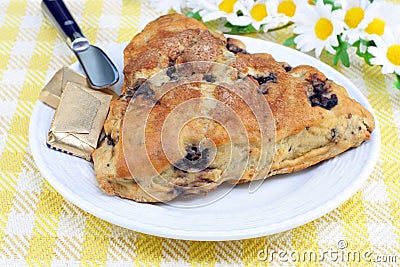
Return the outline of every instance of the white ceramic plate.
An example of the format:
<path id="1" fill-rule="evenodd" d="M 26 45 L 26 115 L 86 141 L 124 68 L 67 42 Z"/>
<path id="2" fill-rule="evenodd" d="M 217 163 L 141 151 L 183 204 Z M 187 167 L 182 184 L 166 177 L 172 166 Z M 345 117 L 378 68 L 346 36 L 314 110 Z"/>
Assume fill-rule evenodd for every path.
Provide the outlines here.
<path id="1" fill-rule="evenodd" d="M 377 160 L 380 139 L 379 126 L 374 131 L 370 141 L 337 157 L 302 171 L 287 175 L 280 175 L 267 179 L 255 193 L 249 193 L 246 183 L 238 186 L 220 200 L 204 206 L 195 208 L 180 208 L 163 204 L 143 204 L 106 195 L 98 187 L 95 177 L 92 164 L 84 160 L 46 148 L 46 137 L 54 112 L 51 108 L 38 101 L 34 109 L 30 124 L 30 145 L 36 164 L 50 184 L 68 200 L 89 213 L 112 223 L 137 231 L 158 236 L 194 240 L 227 240 L 249 238 L 276 233 L 307 223 L 331 211 L 354 194 L 370 174 Z M 280 45 L 252 38 L 236 37 L 246 44 L 249 52 L 267 52 L 273 55 L 277 61 L 285 61 L 294 66 L 301 64 L 313 65 L 325 73 L 329 78 L 346 87 L 350 95 L 372 112 L 372 108 L 364 96 L 349 80 L 329 66 L 307 55 Z M 122 71 L 122 55 L 123 45 L 108 48 L 108 52 Z M 186 200 L 195 204 L 207 203 L 210 196 L 200 196 Z M 80 68 L 76 65 L 72 65 L 76 69 Z"/>

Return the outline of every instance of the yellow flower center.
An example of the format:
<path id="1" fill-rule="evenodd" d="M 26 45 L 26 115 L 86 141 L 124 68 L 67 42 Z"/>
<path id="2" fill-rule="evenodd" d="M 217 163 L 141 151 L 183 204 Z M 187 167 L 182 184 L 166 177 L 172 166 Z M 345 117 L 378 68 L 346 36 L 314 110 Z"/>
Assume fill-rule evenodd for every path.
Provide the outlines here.
<path id="1" fill-rule="evenodd" d="M 332 34 L 333 30 L 333 25 L 331 21 L 325 18 L 320 18 L 315 25 L 314 30 L 317 37 L 321 40 L 325 40 Z"/>
<path id="2" fill-rule="evenodd" d="M 386 55 L 389 61 L 395 65 L 398 66 L 400 66 L 400 44 L 396 44 L 391 46 L 390 46 L 387 51 Z"/>
<path id="3" fill-rule="evenodd" d="M 365 30 L 368 34 L 376 34 L 380 36 L 383 35 L 386 23 L 382 19 L 376 18 L 370 23 L 369 24 Z"/>
<path id="4" fill-rule="evenodd" d="M 278 13 L 280 13 L 284 14 L 289 17 L 293 17 L 295 13 L 296 9 L 296 5 L 293 1 L 289 0 L 290 1 L 282 1 L 278 6 Z"/>
<path id="5" fill-rule="evenodd" d="M 316 4 L 312 1 L 314 0 L 308 0 L 308 4 L 313 5 L 314 5 Z"/>
<path id="6" fill-rule="evenodd" d="M 223 11 L 227 13 L 232 13 L 234 10 L 234 6 L 237 1 L 238 0 L 224 0 L 219 4 L 219 8 L 222 12 Z"/>
<path id="7" fill-rule="evenodd" d="M 262 21 L 265 17 L 269 16 L 268 15 L 267 9 L 265 4 L 258 4 L 254 5 L 250 12 L 251 17 L 255 20 L 258 21 Z"/>
<path id="8" fill-rule="evenodd" d="M 364 17 L 364 10 L 360 7 L 353 7 L 346 12 L 345 18 L 345 22 L 349 27 L 350 28 L 356 28 L 362 20 Z"/>

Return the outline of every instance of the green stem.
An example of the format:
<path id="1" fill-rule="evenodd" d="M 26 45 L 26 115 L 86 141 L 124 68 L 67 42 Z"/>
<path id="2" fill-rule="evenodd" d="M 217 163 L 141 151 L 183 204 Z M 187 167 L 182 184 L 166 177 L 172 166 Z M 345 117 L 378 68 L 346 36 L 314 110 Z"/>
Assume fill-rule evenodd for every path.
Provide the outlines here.
<path id="1" fill-rule="evenodd" d="M 396 72 L 395 74 L 395 82 L 393 84 L 394 87 L 400 90 L 400 74 L 399 76 Z"/>
<path id="2" fill-rule="evenodd" d="M 268 32 L 272 32 L 280 30 L 288 27 L 293 24 L 295 23 L 292 22 L 290 22 L 282 26 L 268 30 Z"/>

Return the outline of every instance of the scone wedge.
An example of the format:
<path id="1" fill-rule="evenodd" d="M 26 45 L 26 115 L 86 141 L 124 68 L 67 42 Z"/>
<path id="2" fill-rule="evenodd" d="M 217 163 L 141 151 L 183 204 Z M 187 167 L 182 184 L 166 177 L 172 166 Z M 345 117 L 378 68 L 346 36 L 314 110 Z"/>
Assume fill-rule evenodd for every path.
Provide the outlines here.
<path id="1" fill-rule="evenodd" d="M 289 173 L 303 169 L 333 157 L 370 139 L 370 135 L 374 128 L 374 118 L 361 104 L 349 97 L 345 88 L 335 83 L 314 67 L 304 65 L 293 67 L 286 63 L 275 61 L 271 54 L 249 54 L 242 42 L 208 31 L 202 23 L 177 13 L 160 17 L 147 25 L 145 29 L 134 37 L 124 50 L 124 71 L 125 79 L 120 98 L 112 102 L 104 127 L 106 137 L 93 154 L 95 172 L 100 188 L 109 194 L 142 202 L 168 202 L 180 195 L 189 195 L 210 192 L 224 182 L 236 184 L 264 178 L 277 174 Z M 190 121 L 175 134 L 181 159 L 171 160 L 165 152 L 170 142 L 162 137 L 166 122 L 174 121 L 171 114 L 176 110 L 183 107 L 181 103 L 191 103 L 187 109 L 196 114 L 215 114 L 216 103 L 221 103 L 240 118 L 247 135 L 248 147 L 244 147 L 240 138 L 231 137 L 222 123 L 202 117 Z M 259 148 L 262 133 L 253 112 L 258 102 L 252 106 L 253 110 L 230 90 L 226 77 L 232 81 L 232 87 L 243 88 L 243 84 L 253 83 L 257 97 L 266 103 L 271 116 L 265 116 L 272 122 L 274 133 L 266 138 L 271 145 L 265 162 L 264 175 L 258 175 L 257 160 L 265 156 Z M 148 160 L 153 170 L 161 177 L 132 177 L 132 166 L 146 168 Z M 151 111 L 147 113 L 145 130 L 137 131 L 140 124 L 134 119 L 143 115 L 145 103 L 151 103 Z M 234 167 L 227 171 L 229 157 L 249 163 L 244 167 Z M 180 72 L 179 67 L 189 65 L 193 68 L 193 81 L 185 72 L 187 68 Z M 166 79 L 177 87 L 173 90 L 167 90 L 165 94 L 158 94 L 168 84 Z M 221 68 L 213 65 L 226 66 L 226 72 L 221 74 Z M 218 80 L 225 81 L 225 86 L 215 85 Z M 147 158 L 139 156 L 141 150 L 146 151 Z M 165 75 L 155 79 L 160 72 Z M 170 136 L 175 135 L 170 128 Z M 190 80 L 183 83 L 184 77 Z M 197 64 L 203 64 L 203 70 Z"/>

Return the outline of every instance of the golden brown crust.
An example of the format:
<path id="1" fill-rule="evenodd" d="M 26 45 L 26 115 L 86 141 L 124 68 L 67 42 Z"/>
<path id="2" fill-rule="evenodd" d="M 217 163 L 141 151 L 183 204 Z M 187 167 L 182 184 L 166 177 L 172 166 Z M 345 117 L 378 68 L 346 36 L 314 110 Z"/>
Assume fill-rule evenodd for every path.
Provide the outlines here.
<path id="1" fill-rule="evenodd" d="M 368 140 L 374 127 L 374 120 L 371 114 L 356 101 L 350 98 L 344 88 L 327 79 L 323 73 L 310 66 L 298 66 L 292 69 L 285 63 L 276 62 L 270 54 L 248 54 L 244 44 L 237 40 L 211 33 L 200 22 L 177 14 L 163 16 L 151 23 L 140 33 L 133 38 L 124 51 L 125 69 L 124 67 L 125 81 L 121 98 L 112 102 L 109 115 L 104 126 L 107 137 L 93 155 L 96 176 L 101 188 L 109 194 L 144 202 L 168 201 L 181 194 L 194 194 L 214 190 L 222 181 L 217 179 L 226 163 L 226 152 L 230 146 L 229 137 L 222 127 L 206 120 L 198 120 L 187 125 L 181 132 L 182 145 L 194 144 L 206 137 L 211 139 L 221 151 L 216 157 L 211 167 L 197 173 L 186 173 L 175 169 L 163 152 L 160 136 L 161 126 L 172 110 L 180 103 L 207 95 L 225 103 L 244 119 L 244 126 L 249 133 L 249 141 L 255 143 L 259 142 L 259 130 L 251 112 L 239 99 L 231 95 L 222 87 L 209 85 L 205 87 L 199 83 L 192 83 L 170 92 L 162 98 L 150 114 L 146 131 L 146 147 L 153 165 L 158 172 L 163 172 L 176 185 L 184 185 L 184 190 L 166 186 L 157 186 L 156 198 L 145 193 L 136 183 L 129 171 L 122 148 L 128 142 L 121 134 L 123 118 L 131 98 L 136 89 L 153 75 L 175 64 L 197 61 L 207 61 L 221 63 L 231 66 L 252 80 L 259 87 L 260 97 L 265 97 L 273 114 L 276 129 L 275 152 L 268 176 L 300 170 L 337 155 Z M 254 170 L 250 168 L 246 170 L 242 179 L 229 181 L 235 183 L 247 182 L 253 178 Z M 191 107 L 194 111 L 204 109 L 204 103 Z M 252 158 L 260 154 L 254 149 Z M 135 164 L 142 164 L 139 159 Z"/>

